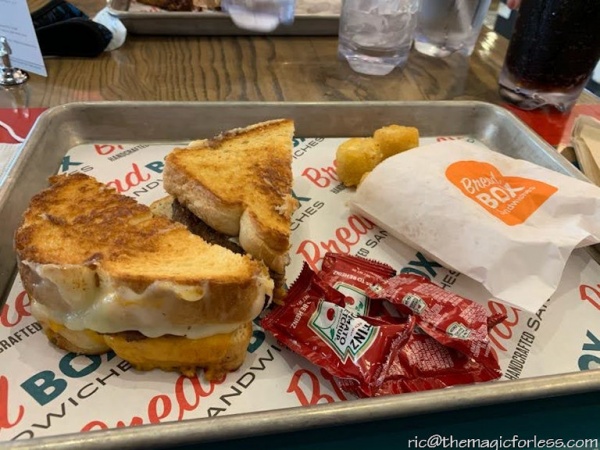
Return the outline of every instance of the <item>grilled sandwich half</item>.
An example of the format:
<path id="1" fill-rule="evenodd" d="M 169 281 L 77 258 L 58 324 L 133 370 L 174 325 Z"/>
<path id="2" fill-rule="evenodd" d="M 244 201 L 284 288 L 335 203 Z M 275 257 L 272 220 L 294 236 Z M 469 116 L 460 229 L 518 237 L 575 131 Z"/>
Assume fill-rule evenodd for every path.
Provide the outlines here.
<path id="1" fill-rule="evenodd" d="M 52 176 L 51 186 L 33 198 L 15 235 L 15 247 L 21 279 L 32 302 L 32 313 L 42 325 L 51 342 L 66 350 L 84 354 L 97 354 L 112 350 L 141 370 L 157 368 L 191 374 L 204 367 L 206 379 L 215 379 L 242 365 L 252 332 L 251 322 L 272 297 L 273 283 L 264 264 L 247 256 L 236 254 L 223 247 L 210 244 L 190 232 L 182 225 L 167 218 L 153 215 L 149 208 L 83 174 Z"/>
<path id="2" fill-rule="evenodd" d="M 188 147 L 175 149 L 166 157 L 163 177 L 165 189 L 172 198 L 160 201 L 154 207 L 169 215 L 167 204 L 172 203 L 171 217 L 187 226 L 205 239 L 226 246 L 234 251 L 248 254 L 265 263 L 275 282 L 275 300 L 281 299 L 284 294 L 285 271 L 289 258 L 291 217 L 298 204 L 292 195 L 292 157 L 294 124 L 292 120 L 278 119 L 228 131 L 210 139 L 191 142 Z"/>

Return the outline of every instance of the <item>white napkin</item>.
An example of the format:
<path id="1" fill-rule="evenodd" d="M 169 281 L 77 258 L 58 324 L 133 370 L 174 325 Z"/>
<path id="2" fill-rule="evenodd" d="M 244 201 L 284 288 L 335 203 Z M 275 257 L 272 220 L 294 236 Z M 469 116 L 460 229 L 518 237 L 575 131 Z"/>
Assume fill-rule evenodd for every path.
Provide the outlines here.
<path id="1" fill-rule="evenodd" d="M 111 15 L 107 7 L 105 7 L 92 19 L 94 21 L 103 25 L 109 29 L 112 32 L 113 36 L 105 51 L 112 51 L 122 46 L 126 40 L 127 30 L 121 21 L 115 16 Z"/>

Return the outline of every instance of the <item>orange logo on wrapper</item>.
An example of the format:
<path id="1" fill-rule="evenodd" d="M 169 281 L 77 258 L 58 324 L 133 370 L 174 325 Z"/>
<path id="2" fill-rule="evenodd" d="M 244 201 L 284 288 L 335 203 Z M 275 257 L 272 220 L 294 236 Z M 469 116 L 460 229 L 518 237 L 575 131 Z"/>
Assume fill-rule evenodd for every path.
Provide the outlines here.
<path id="1" fill-rule="evenodd" d="M 460 189 L 466 196 L 479 204 L 492 214 L 510 226 L 521 224 L 527 220 L 546 200 L 559 189 L 540 181 L 519 177 L 504 177 L 497 168 L 489 163 L 474 161 L 460 161 L 450 165 L 445 173 L 448 180 Z"/>

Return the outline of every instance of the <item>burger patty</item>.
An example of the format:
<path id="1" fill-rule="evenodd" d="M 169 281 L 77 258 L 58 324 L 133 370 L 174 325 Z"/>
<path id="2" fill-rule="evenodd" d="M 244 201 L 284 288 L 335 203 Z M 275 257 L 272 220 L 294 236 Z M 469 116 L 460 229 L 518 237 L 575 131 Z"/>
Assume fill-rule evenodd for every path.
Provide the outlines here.
<path id="1" fill-rule="evenodd" d="M 212 228 L 181 204 L 178 200 L 174 199 L 172 203 L 172 219 L 184 225 L 194 234 L 199 236 L 207 242 L 211 244 L 215 244 L 226 248 L 238 254 L 242 254 L 246 253 L 240 245 L 236 242 L 231 237 Z"/>
<path id="2" fill-rule="evenodd" d="M 172 207 L 172 219 L 184 225 L 194 234 L 199 236 L 207 242 L 224 247 L 238 254 L 244 254 L 248 253 L 238 244 L 237 240 L 212 228 L 194 214 L 177 200 L 173 198 Z M 285 294 L 285 276 L 269 269 L 269 276 L 273 279 L 275 287 L 274 298 L 279 301 Z"/>
<path id="3" fill-rule="evenodd" d="M 133 342 L 148 339 L 147 337 L 138 331 L 132 330 L 127 330 L 129 331 L 125 331 L 117 333 L 111 333 L 111 335 L 120 336 L 126 341 L 129 342 Z"/>

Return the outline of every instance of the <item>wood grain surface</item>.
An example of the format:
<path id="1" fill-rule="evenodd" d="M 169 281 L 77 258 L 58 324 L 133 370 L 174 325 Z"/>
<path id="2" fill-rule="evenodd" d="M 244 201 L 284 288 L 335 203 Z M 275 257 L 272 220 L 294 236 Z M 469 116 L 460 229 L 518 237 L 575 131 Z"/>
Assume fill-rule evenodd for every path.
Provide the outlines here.
<path id="1" fill-rule="evenodd" d="M 30 107 L 50 107 L 70 102 L 112 100 L 211 101 L 278 101 L 445 100 L 480 100 L 495 103 L 501 103 L 497 90 L 497 80 L 507 46 L 506 39 L 484 27 L 472 57 L 468 58 L 458 55 L 440 59 L 422 55 L 413 50 L 406 65 L 383 77 L 366 76 L 353 72 L 345 61 L 339 60 L 337 54 L 337 37 L 282 37 L 270 36 L 248 37 L 176 37 L 129 35 L 121 48 L 94 58 L 46 58 L 48 78 L 33 75 L 25 87 L 0 90 L 0 108 L 25 102 Z M 103 0 L 74 0 L 73 2 L 91 17 L 104 6 Z M 580 99 L 582 103 L 599 102 L 595 96 L 584 93 Z M 45 0 L 30 0 L 31 9 L 39 7 Z"/>

